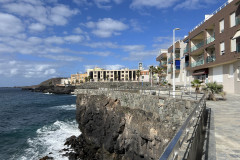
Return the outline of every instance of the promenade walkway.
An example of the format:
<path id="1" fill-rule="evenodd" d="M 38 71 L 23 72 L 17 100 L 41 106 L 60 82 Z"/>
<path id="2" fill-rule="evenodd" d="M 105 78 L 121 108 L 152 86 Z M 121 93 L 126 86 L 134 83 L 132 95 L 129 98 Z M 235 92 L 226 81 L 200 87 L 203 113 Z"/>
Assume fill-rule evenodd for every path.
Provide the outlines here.
<path id="1" fill-rule="evenodd" d="M 211 112 L 210 127 L 209 137 L 208 152 L 206 156 L 205 155 L 205 159 L 212 160 L 240 160 L 240 95 L 227 94 L 227 100 L 225 101 L 219 101 L 215 102 L 211 101 L 207 101 L 207 108 L 210 108 Z"/>

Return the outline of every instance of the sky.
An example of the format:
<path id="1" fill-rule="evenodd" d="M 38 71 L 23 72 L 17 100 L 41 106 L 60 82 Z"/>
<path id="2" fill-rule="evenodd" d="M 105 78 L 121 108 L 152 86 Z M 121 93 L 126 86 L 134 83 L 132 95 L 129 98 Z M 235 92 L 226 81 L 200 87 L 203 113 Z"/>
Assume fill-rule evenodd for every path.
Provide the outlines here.
<path id="1" fill-rule="evenodd" d="M 84 73 L 89 68 L 100 67 L 106 69 L 119 69 L 124 68 L 137 69 L 139 61 L 143 63 L 143 67 L 147 70 L 150 65 L 158 65 L 156 59 L 160 49 L 167 49 L 172 43 L 172 30 L 175 28 L 182 28 L 176 32 L 176 40 L 182 39 L 192 29 L 204 19 L 205 14 L 211 14 L 228 0 L 121 0 L 0 0 L 0 87 L 6 87 L 31 85 L 38 84 L 43 81 L 55 77 L 70 77 L 71 74 Z"/>

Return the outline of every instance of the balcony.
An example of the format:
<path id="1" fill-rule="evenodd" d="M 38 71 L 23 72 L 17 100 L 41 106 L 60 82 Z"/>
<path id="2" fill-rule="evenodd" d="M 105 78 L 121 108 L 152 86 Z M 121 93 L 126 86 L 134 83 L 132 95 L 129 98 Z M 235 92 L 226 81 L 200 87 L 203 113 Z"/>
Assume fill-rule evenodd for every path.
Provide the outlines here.
<path id="1" fill-rule="evenodd" d="M 187 48 L 184 48 L 184 54 L 188 52 L 189 52 L 189 47 L 185 47 Z"/>
<path id="2" fill-rule="evenodd" d="M 214 41 L 215 39 L 215 37 L 213 36 L 211 36 L 206 39 L 206 44 L 208 44 Z"/>
<path id="3" fill-rule="evenodd" d="M 172 58 L 168 58 L 168 64 L 172 64 Z"/>
<path id="4" fill-rule="evenodd" d="M 236 25 L 239 25 L 240 23 L 240 17 L 236 17 Z"/>
<path id="5" fill-rule="evenodd" d="M 167 61 L 161 61 L 161 65 L 167 65 Z"/>
<path id="6" fill-rule="evenodd" d="M 196 67 L 204 64 L 204 60 L 202 59 L 203 60 L 199 60 L 191 63 L 191 67 Z"/>
<path id="7" fill-rule="evenodd" d="M 198 49 L 204 45 L 204 41 L 202 41 L 196 44 L 196 45 L 191 48 L 191 52 L 192 52 Z"/>
<path id="8" fill-rule="evenodd" d="M 208 56 L 206 59 L 206 63 L 210 63 L 216 61 L 216 57 L 214 56 Z"/>
<path id="9" fill-rule="evenodd" d="M 186 62 L 185 63 L 185 67 L 189 67 L 189 61 L 188 61 Z"/>
<path id="10" fill-rule="evenodd" d="M 175 56 L 175 58 L 180 58 L 180 53 L 176 53 Z"/>

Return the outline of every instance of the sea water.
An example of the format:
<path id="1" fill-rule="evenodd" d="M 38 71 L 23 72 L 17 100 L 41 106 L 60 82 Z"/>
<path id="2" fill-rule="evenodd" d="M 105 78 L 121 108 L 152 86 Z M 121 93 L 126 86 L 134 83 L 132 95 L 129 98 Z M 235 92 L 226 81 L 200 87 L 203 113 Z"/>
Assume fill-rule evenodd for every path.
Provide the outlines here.
<path id="1" fill-rule="evenodd" d="M 47 155 L 53 157 L 57 160 L 63 160 L 68 158 L 62 156 L 63 152 L 60 150 L 67 148 L 64 144 L 66 139 L 72 135 L 79 136 L 81 133 L 78 128 L 75 118 L 76 102 L 76 96 L 66 95 L 45 94 L 36 92 L 24 91 L 20 89 L 12 88 L 0 88 L 0 160 L 35 160 Z"/>

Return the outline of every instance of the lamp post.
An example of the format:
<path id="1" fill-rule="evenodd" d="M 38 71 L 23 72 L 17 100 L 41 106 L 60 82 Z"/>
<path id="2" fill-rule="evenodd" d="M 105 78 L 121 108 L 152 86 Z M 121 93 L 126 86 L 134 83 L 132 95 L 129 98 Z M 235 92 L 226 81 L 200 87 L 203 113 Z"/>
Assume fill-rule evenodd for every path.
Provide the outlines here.
<path id="1" fill-rule="evenodd" d="M 180 28 L 177 28 L 173 29 L 173 96 L 175 99 L 175 32 L 176 30 L 180 30 Z"/>

